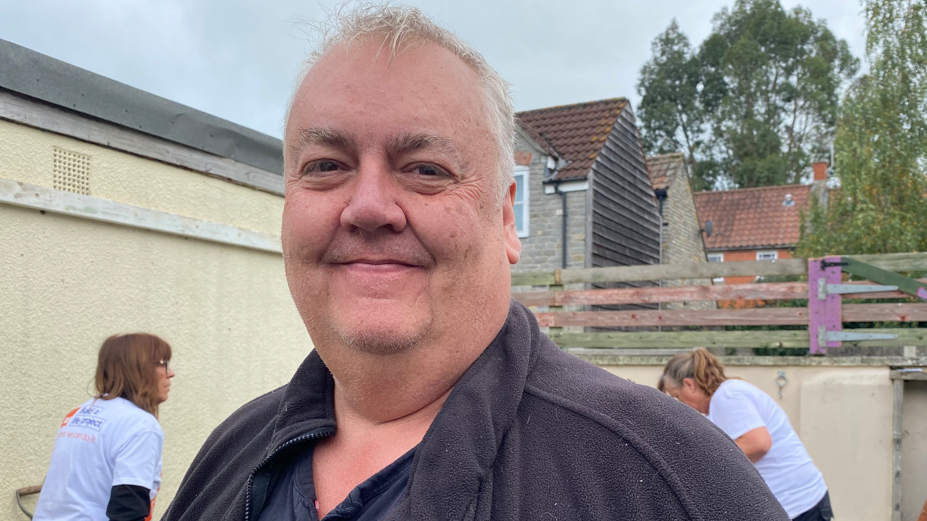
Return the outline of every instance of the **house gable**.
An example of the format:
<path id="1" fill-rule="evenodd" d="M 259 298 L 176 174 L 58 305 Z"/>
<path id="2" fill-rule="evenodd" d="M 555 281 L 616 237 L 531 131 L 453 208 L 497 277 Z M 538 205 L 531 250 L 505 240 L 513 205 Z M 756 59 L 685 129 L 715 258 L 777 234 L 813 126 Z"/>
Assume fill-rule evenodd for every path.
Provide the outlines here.
<path id="1" fill-rule="evenodd" d="M 691 187 L 690 177 L 683 153 L 667 154 L 647 157 L 648 172 L 654 191 L 657 196 L 663 225 L 661 263 L 666 264 L 706 262 L 706 253 L 704 241 Z"/>
<path id="2" fill-rule="evenodd" d="M 524 164 L 528 152 L 532 154 L 529 171 L 530 233 L 522 240 L 523 256 L 516 270 L 646 264 L 659 263 L 659 220 L 644 161 L 644 157 L 630 104 L 623 98 L 612 99 L 527 111 L 518 114 L 519 129 L 517 137 L 516 163 Z"/>
<path id="3" fill-rule="evenodd" d="M 624 265 L 659 264 L 659 252 L 660 222 L 656 203 L 647 173 L 645 159 L 631 106 L 625 105 L 615 120 L 592 166 L 590 225 L 591 241 L 589 267 Z"/>

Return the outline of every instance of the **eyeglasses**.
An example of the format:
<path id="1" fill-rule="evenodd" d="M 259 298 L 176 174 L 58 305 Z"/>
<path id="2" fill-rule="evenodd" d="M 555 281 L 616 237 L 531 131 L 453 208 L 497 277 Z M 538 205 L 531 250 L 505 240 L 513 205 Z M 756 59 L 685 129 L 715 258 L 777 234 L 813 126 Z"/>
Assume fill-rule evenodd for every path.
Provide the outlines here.
<path id="1" fill-rule="evenodd" d="M 155 365 L 162 366 L 163 366 L 165 370 L 165 374 L 170 372 L 169 367 L 169 360 L 161 360 Z"/>

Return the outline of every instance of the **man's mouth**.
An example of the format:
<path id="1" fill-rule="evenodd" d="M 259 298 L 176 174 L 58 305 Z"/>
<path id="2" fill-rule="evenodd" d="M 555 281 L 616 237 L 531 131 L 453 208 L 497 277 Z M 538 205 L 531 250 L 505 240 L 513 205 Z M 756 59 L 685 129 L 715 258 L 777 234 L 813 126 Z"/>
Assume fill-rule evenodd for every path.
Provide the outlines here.
<path id="1" fill-rule="evenodd" d="M 336 264 L 351 265 L 389 266 L 409 267 L 411 268 L 420 267 L 415 261 L 398 259 L 370 258 L 359 258 L 355 259 L 350 259 Z"/>

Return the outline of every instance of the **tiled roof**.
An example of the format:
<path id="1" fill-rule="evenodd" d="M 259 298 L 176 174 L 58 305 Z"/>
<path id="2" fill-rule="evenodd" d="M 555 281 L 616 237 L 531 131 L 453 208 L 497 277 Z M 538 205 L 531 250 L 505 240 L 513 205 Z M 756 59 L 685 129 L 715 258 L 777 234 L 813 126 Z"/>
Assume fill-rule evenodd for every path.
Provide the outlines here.
<path id="1" fill-rule="evenodd" d="M 538 144 L 548 154 L 557 158 L 562 157 L 562 154 L 554 147 L 550 141 L 549 141 L 530 125 L 516 118 L 516 125 L 520 128 Z"/>
<path id="2" fill-rule="evenodd" d="M 555 178 L 559 180 L 585 178 L 622 110 L 629 103 L 623 97 L 604 100 L 525 111 L 517 114 L 519 123 L 528 133 L 545 141 L 559 153 L 560 157 L 569 162 L 560 170 Z"/>
<path id="3" fill-rule="evenodd" d="M 780 186 L 695 193 L 695 202 L 702 229 L 708 219 L 713 223 L 713 235 L 705 240 L 706 249 L 713 250 L 791 247 L 797 244 L 800 236 L 800 210 L 808 208 L 811 187 L 807 185 L 786 185 Z M 785 206 L 786 195 L 790 195 L 795 204 Z"/>
<path id="4" fill-rule="evenodd" d="M 668 189 L 676 177 L 684 172 L 685 164 L 685 156 L 681 153 L 666 154 L 647 157 L 647 163 L 648 173 L 654 190 L 663 189 Z"/>

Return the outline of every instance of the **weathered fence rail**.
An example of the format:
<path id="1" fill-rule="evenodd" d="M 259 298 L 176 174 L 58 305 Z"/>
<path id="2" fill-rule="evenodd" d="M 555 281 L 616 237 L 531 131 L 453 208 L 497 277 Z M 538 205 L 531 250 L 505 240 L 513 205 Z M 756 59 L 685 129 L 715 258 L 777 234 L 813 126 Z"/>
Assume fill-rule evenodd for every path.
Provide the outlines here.
<path id="1" fill-rule="evenodd" d="M 539 312 L 535 314 L 540 326 L 553 327 L 584 326 L 589 327 L 613 327 L 617 325 L 630 327 L 647 326 L 729 326 L 784 325 L 807 325 L 809 318 L 809 308 L 778 308 L 756 307 L 747 309 L 690 310 L 683 309 L 675 310 L 606 311 L 596 312 Z M 898 304 L 865 304 L 843 305 L 842 322 L 896 322 L 927 321 L 927 304 L 896 303 Z"/>
<path id="2" fill-rule="evenodd" d="M 752 284 L 658 287 L 610 289 L 562 289 L 565 285 L 711 278 L 737 276 L 756 276 L 809 275 L 809 260 L 796 258 L 783 260 L 573 269 L 512 274 L 513 286 L 551 286 L 547 289 L 536 289 L 512 293 L 514 298 L 532 308 L 549 308 L 534 311 L 540 325 L 550 328 L 549 336 L 561 346 L 620 348 L 679 348 L 696 346 L 746 348 L 770 347 L 781 348 L 808 348 L 812 343 L 808 330 L 716 331 L 667 331 L 565 332 L 561 328 L 667 327 L 682 328 L 737 326 L 807 326 L 814 311 L 806 307 L 769 307 L 762 305 L 767 301 L 809 299 L 815 296 L 817 284 L 805 282 L 760 282 Z M 927 322 L 927 302 L 843 304 L 839 314 L 841 323 L 877 322 Z M 927 328 L 884 328 L 880 329 L 852 329 L 853 332 L 896 336 L 890 339 L 843 341 L 842 346 L 908 346 L 927 345 Z M 927 271 L 927 253 L 852 256 L 852 259 L 892 272 Z M 592 306 L 693 302 L 714 301 L 726 304 L 713 310 L 677 309 L 614 311 L 593 311 Z M 843 299 L 898 299 L 910 297 L 900 291 L 863 292 L 843 293 Z M 873 285 L 868 281 L 847 282 L 851 286 Z M 563 310 L 567 306 L 582 306 L 583 310 Z"/>
<path id="3" fill-rule="evenodd" d="M 808 298 L 809 284 L 804 282 L 745 284 L 705 286 L 679 286 L 673 287 L 552 291 L 535 291 L 515 293 L 512 297 L 528 306 L 608 305 L 621 304 L 654 303 L 665 303 L 695 301 L 722 301 L 787 300 Z M 886 292 L 847 294 L 843 297 L 850 299 L 870 299 L 903 298 L 908 296 L 898 290 Z M 857 281 L 847 283 L 853 285 L 867 285 L 869 281 Z M 918 279 L 922 282 L 927 283 L 927 279 Z"/>

